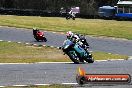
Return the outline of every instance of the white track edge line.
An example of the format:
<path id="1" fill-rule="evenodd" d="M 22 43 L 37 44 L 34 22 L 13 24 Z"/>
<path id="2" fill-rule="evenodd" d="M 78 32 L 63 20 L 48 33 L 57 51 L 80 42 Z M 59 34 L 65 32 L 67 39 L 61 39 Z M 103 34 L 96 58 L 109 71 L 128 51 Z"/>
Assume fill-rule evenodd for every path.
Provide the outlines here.
<path id="1" fill-rule="evenodd" d="M 65 64 L 70 63 L 68 64 L 72 63 L 71 64 L 74 62 L 37 62 L 35 63 L 0 63 L 0 65 L 1 65 L 11 64 L 9 65 L 17 64 L 15 65 L 20 64 Z M 126 59 L 114 59 L 116 60 L 112 59 L 114 60 L 95 60 L 95 62 L 100 62 L 113 61 L 122 61 Z M 132 59 L 128 59 L 128 60 L 132 60 Z"/>
<path id="2" fill-rule="evenodd" d="M 30 86 L 30 83 L 29 85 L 9 85 L 12 87 L 23 87 Z M 31 85 L 36 86 L 48 86 L 53 84 L 31 84 Z M 77 85 L 79 83 L 60 83 L 60 85 Z M 6 86 L 0 86 L 1 87 L 8 87 Z"/>
<path id="3" fill-rule="evenodd" d="M 68 85 L 77 85 L 79 83 L 63 83 L 61 84 Z"/>
<path id="4" fill-rule="evenodd" d="M 33 84 L 39 86 L 45 86 L 50 85 L 52 84 Z"/>
<path id="5" fill-rule="evenodd" d="M 27 85 L 13 85 L 12 86 L 16 87 L 20 87 L 29 86 Z"/>

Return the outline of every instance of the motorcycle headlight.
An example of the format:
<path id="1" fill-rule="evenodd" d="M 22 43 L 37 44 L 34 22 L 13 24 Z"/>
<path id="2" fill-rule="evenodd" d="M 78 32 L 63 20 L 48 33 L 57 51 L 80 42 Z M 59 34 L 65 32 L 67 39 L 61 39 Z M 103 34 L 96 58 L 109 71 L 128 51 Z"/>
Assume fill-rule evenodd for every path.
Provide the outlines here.
<path id="1" fill-rule="evenodd" d="M 66 49 L 70 46 L 68 45 L 67 45 L 63 48 Z"/>

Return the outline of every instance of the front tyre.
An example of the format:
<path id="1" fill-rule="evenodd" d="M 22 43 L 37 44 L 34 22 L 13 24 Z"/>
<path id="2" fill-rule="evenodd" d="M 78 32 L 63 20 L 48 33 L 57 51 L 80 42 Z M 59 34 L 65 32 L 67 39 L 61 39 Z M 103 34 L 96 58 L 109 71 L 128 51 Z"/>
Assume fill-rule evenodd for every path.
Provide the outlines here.
<path id="1" fill-rule="evenodd" d="M 75 52 L 68 52 L 68 54 L 67 54 L 70 58 L 75 64 L 79 64 L 80 62 L 79 58 Z"/>
<path id="2" fill-rule="evenodd" d="M 69 20 L 71 18 L 67 17 L 66 16 L 66 20 Z"/>
<path id="3" fill-rule="evenodd" d="M 38 38 L 34 38 L 38 41 L 36 42 L 39 42 L 39 39 Z"/>
<path id="4" fill-rule="evenodd" d="M 74 20 L 75 20 L 75 17 L 71 18 Z"/>

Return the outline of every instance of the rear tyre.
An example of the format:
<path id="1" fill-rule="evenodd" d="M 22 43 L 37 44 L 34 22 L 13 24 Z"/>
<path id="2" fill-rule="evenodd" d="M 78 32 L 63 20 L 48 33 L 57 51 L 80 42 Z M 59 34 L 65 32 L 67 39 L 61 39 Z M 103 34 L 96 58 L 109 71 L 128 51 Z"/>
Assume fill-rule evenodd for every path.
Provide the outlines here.
<path id="1" fill-rule="evenodd" d="M 44 37 L 43 39 L 45 43 L 47 41 L 48 40 Z"/>
<path id="2" fill-rule="evenodd" d="M 89 54 L 88 58 L 85 58 L 85 61 L 89 63 L 93 63 L 94 61 L 94 59 L 92 55 L 93 54 Z"/>

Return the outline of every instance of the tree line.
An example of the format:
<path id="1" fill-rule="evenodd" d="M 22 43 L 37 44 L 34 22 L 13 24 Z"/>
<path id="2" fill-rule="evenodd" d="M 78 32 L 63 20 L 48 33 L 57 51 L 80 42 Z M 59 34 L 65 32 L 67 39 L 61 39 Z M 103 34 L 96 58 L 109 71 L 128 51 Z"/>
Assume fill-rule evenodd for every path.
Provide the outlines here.
<path id="1" fill-rule="evenodd" d="M 80 14 L 87 15 L 97 15 L 98 7 L 105 5 L 109 5 L 112 6 L 117 5 L 115 4 L 119 1 L 117 0 L 0 0 L 0 8 L 11 9 L 9 8 L 14 9 L 25 9 L 40 10 L 53 12 L 57 12 L 55 13 L 59 12 L 61 7 L 62 7 L 66 8 L 75 6 L 76 8 L 76 6 L 80 7 Z"/>

